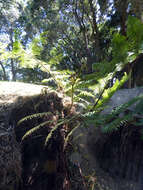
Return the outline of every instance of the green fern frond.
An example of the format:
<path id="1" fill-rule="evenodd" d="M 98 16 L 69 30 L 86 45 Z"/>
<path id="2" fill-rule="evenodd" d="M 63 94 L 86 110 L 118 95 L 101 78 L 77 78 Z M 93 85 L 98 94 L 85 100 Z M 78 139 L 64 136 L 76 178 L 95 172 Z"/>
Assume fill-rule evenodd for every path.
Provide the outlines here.
<path id="1" fill-rule="evenodd" d="M 79 118 L 80 114 L 78 114 L 70 118 L 67 117 L 58 121 L 58 123 L 52 128 L 50 132 L 46 138 L 45 143 L 45 145 L 46 147 L 49 141 L 52 137 L 54 133 L 58 128 L 59 126 L 70 123 L 72 121 L 77 120 L 75 119 Z"/>
<path id="2" fill-rule="evenodd" d="M 74 98 L 74 102 L 78 102 L 79 104 L 79 102 L 84 104 L 84 107 L 89 105 L 91 103 L 89 101 L 84 99 L 84 98 L 76 96 Z"/>
<path id="3" fill-rule="evenodd" d="M 83 89 L 88 88 L 94 86 L 96 86 L 94 85 L 98 83 L 98 81 L 97 80 L 93 78 L 94 79 L 82 81 L 80 80 L 76 86 L 77 89 Z"/>
<path id="4" fill-rule="evenodd" d="M 95 98 L 95 95 L 93 94 L 94 93 L 86 90 L 77 90 L 79 91 L 76 91 L 80 93 L 76 96 L 80 97 L 93 98 Z"/>
<path id="5" fill-rule="evenodd" d="M 46 126 L 44 125 L 50 124 L 54 121 L 46 121 L 33 128 L 27 131 L 25 135 L 22 137 L 22 141 L 23 141 L 28 138 L 30 137 L 40 130 L 42 130 L 40 129 Z"/>
<path id="6" fill-rule="evenodd" d="M 132 99 L 128 102 L 119 106 L 109 114 L 101 114 L 96 110 L 97 111 L 93 111 L 83 114 L 82 116 L 84 119 L 87 126 L 91 124 L 95 126 L 105 126 L 101 128 L 103 132 L 112 132 L 113 130 L 117 130 L 120 126 L 128 122 L 135 122 L 133 121 L 132 121 L 134 117 L 134 113 L 136 113 L 136 110 L 126 115 L 125 111 L 131 106 L 134 106 L 132 105 L 137 104 L 136 108 L 137 107 L 138 109 L 138 104 L 143 100 L 142 96 L 140 96 Z M 141 125 L 142 123 L 142 121 L 138 121 L 138 124 Z M 122 112 L 123 116 L 119 116 Z"/>
<path id="7" fill-rule="evenodd" d="M 95 111 L 90 111 L 81 115 L 86 119 L 84 120 L 89 119 L 95 119 L 93 118 L 97 117 L 97 112 Z"/>
<path id="8" fill-rule="evenodd" d="M 83 119 L 84 117 L 84 122 L 86 126 L 92 125 L 97 126 L 101 126 L 103 123 L 105 119 L 104 117 L 99 115 L 98 112 L 94 111 L 93 112 L 89 112 L 82 115 Z"/>
<path id="9" fill-rule="evenodd" d="M 119 106 L 114 110 L 111 112 L 112 113 L 108 115 L 112 117 L 113 117 L 121 113 L 122 113 L 128 109 L 126 108 L 128 108 L 133 105 L 136 104 L 138 105 L 139 102 L 142 98 L 142 96 L 138 96 L 140 97 L 136 97 L 132 99 L 126 103 Z"/>
<path id="10" fill-rule="evenodd" d="M 38 113 L 30 115 L 27 116 L 18 121 L 17 125 L 19 126 L 20 124 L 26 121 L 31 120 L 35 118 L 41 118 L 48 115 L 52 115 L 52 113 L 50 112 L 45 112 L 41 113 Z"/>
<path id="11" fill-rule="evenodd" d="M 69 121 L 67 119 L 63 119 L 62 121 L 57 123 L 51 130 L 46 138 L 45 143 L 45 145 L 46 147 L 49 141 L 52 137 L 54 133 L 58 128 L 60 126 L 63 124 L 67 123 Z"/>
<path id="12" fill-rule="evenodd" d="M 130 122 L 133 118 L 132 114 L 127 114 L 129 115 L 125 115 L 123 118 L 119 118 L 121 117 L 115 119 L 110 123 L 106 125 L 103 127 L 102 126 L 102 131 L 105 133 L 109 133 L 115 131 L 113 130 L 118 130 L 119 127 L 127 123 L 128 122 Z"/>
<path id="13" fill-rule="evenodd" d="M 102 96 L 102 99 L 100 99 L 96 107 L 95 108 L 101 107 L 105 105 L 110 99 L 117 90 L 121 88 L 120 87 L 128 80 L 128 77 L 126 73 L 125 73 L 121 80 L 119 81 L 120 80 L 116 80 L 115 84 L 113 85 L 114 86 L 105 90 Z"/>
<path id="14" fill-rule="evenodd" d="M 69 140 L 72 135 L 76 130 L 76 128 L 77 130 L 80 125 L 80 123 L 79 123 L 70 131 L 65 139 L 64 144 L 64 149 L 65 149 Z M 81 125 L 81 127 L 82 127 L 82 126 Z"/>

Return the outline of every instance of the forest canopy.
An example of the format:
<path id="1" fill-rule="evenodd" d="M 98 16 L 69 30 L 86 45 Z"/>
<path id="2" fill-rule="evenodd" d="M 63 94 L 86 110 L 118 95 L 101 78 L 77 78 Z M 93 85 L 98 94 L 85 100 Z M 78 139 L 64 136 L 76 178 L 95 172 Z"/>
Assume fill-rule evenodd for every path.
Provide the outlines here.
<path id="1" fill-rule="evenodd" d="M 85 0 L 53 0 L 46 0 L 38 1 L 36 0 L 18 1 L 11 0 L 13 1 L 1 1 L 0 28 L 0 53 L 0 79 L 5 80 L 22 81 L 27 82 L 40 83 L 44 80 L 44 83 L 49 82 L 53 85 L 53 82 L 49 78 L 54 75 L 49 72 L 51 71 L 57 75 L 64 72 L 64 74 L 73 75 L 73 73 L 83 80 L 94 79 L 94 83 L 99 83 L 99 79 L 106 78 L 109 74 L 114 73 L 114 80 L 122 78 L 124 71 L 128 74 L 130 73 L 135 61 L 142 55 L 143 47 L 143 4 L 141 0 Z M 130 86 L 134 86 L 134 82 L 131 83 Z M 111 83 L 114 83 L 112 79 Z"/>

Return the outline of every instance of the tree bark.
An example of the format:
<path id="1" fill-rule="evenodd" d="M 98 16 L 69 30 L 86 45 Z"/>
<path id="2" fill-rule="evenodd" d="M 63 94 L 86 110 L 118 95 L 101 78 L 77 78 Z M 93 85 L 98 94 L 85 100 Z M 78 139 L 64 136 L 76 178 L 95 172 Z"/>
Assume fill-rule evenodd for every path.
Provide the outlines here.
<path id="1" fill-rule="evenodd" d="M 92 60 L 92 56 L 89 46 L 88 38 L 86 28 L 84 22 L 84 10 L 82 10 L 82 15 L 80 16 L 78 15 L 77 10 L 78 9 L 77 6 L 77 0 L 76 3 L 74 11 L 74 14 L 77 21 L 79 25 L 80 31 L 83 37 L 84 42 L 85 46 L 86 53 L 87 63 L 87 71 L 85 72 L 90 73 L 92 73 L 92 65 L 93 61 Z"/>
<path id="2" fill-rule="evenodd" d="M 96 11 L 93 4 L 93 0 L 88 0 L 89 3 L 92 16 L 92 31 L 94 39 L 94 46 L 96 53 L 96 60 L 98 63 L 101 59 L 101 55 L 100 40 L 99 33 L 97 24 L 96 19 Z"/>
<path id="3" fill-rule="evenodd" d="M 16 71 L 15 67 L 14 60 L 15 59 L 11 58 L 11 67 L 12 77 L 12 81 L 16 81 Z M 10 43 L 9 47 L 8 47 L 11 52 L 13 49 L 13 42 L 14 44 L 13 39 L 14 32 L 12 27 L 11 27 L 9 32 L 10 38 Z"/>
<path id="4" fill-rule="evenodd" d="M 2 69 L 3 73 L 3 80 L 8 80 L 6 73 L 5 68 L 1 61 L 0 60 L 0 65 Z"/>
<path id="5" fill-rule="evenodd" d="M 14 60 L 12 58 L 11 61 L 11 67 L 12 77 L 12 81 L 16 81 L 16 72 L 14 64 Z"/>

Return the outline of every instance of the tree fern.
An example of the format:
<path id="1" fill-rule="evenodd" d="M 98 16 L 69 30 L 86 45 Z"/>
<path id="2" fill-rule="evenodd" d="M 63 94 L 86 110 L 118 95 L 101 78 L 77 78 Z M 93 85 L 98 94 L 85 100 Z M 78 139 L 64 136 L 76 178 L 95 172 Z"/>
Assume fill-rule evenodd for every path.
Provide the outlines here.
<path id="1" fill-rule="evenodd" d="M 68 118 L 68 115 L 66 118 L 60 119 L 57 122 L 50 131 L 45 141 L 45 146 L 47 145 L 49 141 L 52 137 L 53 136 L 55 131 L 61 126 L 65 124 L 68 124 L 76 118 L 77 120 L 82 118 L 83 121 L 86 121 L 86 125 L 92 122 L 92 124 L 98 125 L 100 120 L 99 119 L 99 113 L 98 113 L 101 107 L 103 107 L 103 103 L 106 103 L 113 94 L 121 85 L 126 78 L 126 74 L 125 76 L 121 81 L 121 83 L 117 82 L 115 84 L 112 88 L 110 88 L 104 92 L 104 95 L 101 100 L 100 99 L 97 105 L 96 112 L 93 111 L 91 112 L 88 111 L 89 114 L 87 115 L 81 114 Z M 86 104 L 90 104 L 90 99 L 91 97 L 94 98 L 94 95 L 92 91 L 91 93 L 88 89 L 84 91 L 80 91 L 79 89 L 74 89 L 74 91 L 70 93 L 77 93 L 77 95 L 75 96 L 78 100 L 79 97 L 85 104 L 85 100 L 86 102 Z M 45 121 L 29 130 L 26 133 L 23 137 L 22 140 L 24 140 L 30 137 L 35 134 L 42 128 L 49 124 L 53 124 L 51 123 L 55 121 Z M 43 113 L 38 113 L 31 115 L 27 116 L 19 121 L 18 124 L 19 126 L 22 122 L 36 118 L 42 118 L 49 115 L 51 116 L 54 114 L 51 112 L 45 112 Z M 78 125 L 67 134 L 67 137 L 66 141 L 67 141 L 73 132 L 72 130 L 76 130 L 77 129 L 79 125 Z M 132 101 L 132 102 L 125 106 L 125 105 L 119 110 L 120 112 L 127 107 L 132 104 L 137 100 Z M 113 129 L 115 124 L 117 125 L 117 124 L 121 122 L 121 119 L 118 120 L 111 124 L 112 125 L 111 129 Z M 116 114 L 118 113 L 117 109 L 116 112 L 111 114 L 111 115 L 105 117 L 107 122 L 107 118 L 111 118 Z M 103 123 L 105 122 L 105 118 L 102 122 Z M 74 81 L 73 79 L 73 85 L 76 80 Z M 88 98 L 88 102 L 86 99 Z M 128 118 L 125 119 L 128 120 Z"/>
<path id="2" fill-rule="evenodd" d="M 114 65 L 114 69 L 112 68 L 112 72 L 110 73 L 107 72 L 103 78 L 103 72 L 101 75 L 96 72 L 87 75 L 81 76 L 80 74 L 73 71 L 67 70 L 62 71 L 58 70 L 53 66 L 52 61 L 48 64 L 41 60 L 37 60 L 31 52 L 31 59 L 29 53 L 29 57 L 32 62 L 40 65 L 41 70 L 49 73 L 50 77 L 42 82 L 54 81 L 57 86 L 57 90 L 59 90 L 67 96 L 70 96 L 71 100 L 71 104 L 70 109 L 71 109 L 75 102 L 78 103 L 82 103 L 84 106 L 84 113 L 76 116 L 76 119 L 81 121 L 80 119 L 82 118 L 82 122 L 86 125 L 92 123 L 95 125 L 99 125 L 106 122 L 108 117 L 113 118 L 115 113 L 107 117 L 107 115 L 104 120 L 99 116 L 99 112 L 105 108 L 106 104 L 112 96 L 123 84 L 129 77 L 125 74 L 120 81 L 116 80 L 115 84 L 111 87 L 109 87 L 109 83 L 119 69 L 119 68 Z M 56 122 L 46 138 L 45 147 L 56 131 L 62 126 L 69 123 L 75 119 L 74 117 L 68 118 L 67 117 L 58 120 Z M 32 135 L 36 134 L 41 128 L 46 126 L 44 125 L 52 124 L 52 122 L 45 121 L 26 132 L 22 139 L 24 140 Z M 37 118 L 42 118 L 47 115 L 55 115 L 50 112 L 44 113 L 40 113 L 27 116 L 20 121 L 19 121 L 18 125 L 25 121 Z M 67 133 L 67 141 L 72 133 L 72 130 L 76 130 L 78 127 L 78 125 L 72 129 Z M 112 125 L 111 129 L 114 129 L 114 126 L 122 122 L 120 118 L 119 120 L 113 123 L 109 123 Z M 84 115 L 85 111 L 87 113 L 91 112 L 91 115 Z M 21 61 L 24 61 L 24 57 L 21 57 Z M 126 120 L 130 120 L 127 117 Z M 117 115 L 117 109 L 116 112 Z"/>
<path id="3" fill-rule="evenodd" d="M 43 80 L 44 84 L 46 82 L 52 81 L 56 84 L 53 88 L 56 86 L 56 90 L 60 90 L 66 95 L 71 97 L 71 101 L 73 105 L 74 100 L 78 101 L 83 100 L 89 104 L 86 103 L 90 108 L 93 103 L 93 105 L 97 104 L 90 101 L 91 96 L 93 100 L 97 100 L 97 94 L 99 94 L 113 77 L 117 71 L 121 70 L 123 64 L 118 64 L 118 66 L 114 63 L 114 68 L 110 69 L 109 70 L 105 72 L 103 68 L 104 68 L 108 65 L 112 65 L 106 63 L 96 64 L 97 70 L 99 66 L 103 67 L 101 71 L 99 72 L 94 72 L 90 74 L 83 75 L 83 77 L 80 73 L 77 73 L 68 69 L 66 70 L 58 70 L 55 65 L 55 62 L 51 60 L 49 64 L 41 60 L 37 59 L 33 52 L 27 53 L 18 42 L 18 48 L 12 53 L 19 58 L 21 66 L 25 67 L 33 67 L 39 64 L 39 68 L 43 71 L 49 73 L 49 78 Z M 104 104 L 105 100 L 107 102 L 116 90 L 120 88 L 123 83 L 127 80 L 127 76 L 125 75 L 120 82 L 116 80 L 116 82 L 112 88 L 110 88 L 106 87 L 106 90 L 105 90 L 103 95 L 98 102 L 98 105 L 96 105 L 96 109 L 97 108 Z"/>

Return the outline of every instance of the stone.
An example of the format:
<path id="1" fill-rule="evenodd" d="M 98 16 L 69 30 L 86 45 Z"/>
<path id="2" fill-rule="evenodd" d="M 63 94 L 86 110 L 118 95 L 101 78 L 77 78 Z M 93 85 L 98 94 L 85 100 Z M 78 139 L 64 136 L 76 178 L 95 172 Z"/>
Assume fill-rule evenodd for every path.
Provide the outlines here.
<path id="1" fill-rule="evenodd" d="M 136 87 L 138 88 L 125 89 L 121 89 L 116 92 L 115 93 L 111 98 L 107 104 L 107 106 L 102 112 L 102 114 L 106 114 L 110 113 L 113 109 L 125 103 L 126 103 L 132 99 L 138 96 L 139 96 L 143 95 L 143 87 Z M 131 105 L 130 110 L 133 110 L 134 106 L 132 106 Z"/>

